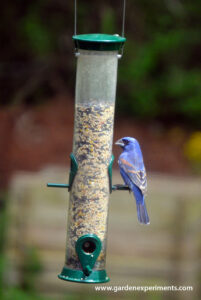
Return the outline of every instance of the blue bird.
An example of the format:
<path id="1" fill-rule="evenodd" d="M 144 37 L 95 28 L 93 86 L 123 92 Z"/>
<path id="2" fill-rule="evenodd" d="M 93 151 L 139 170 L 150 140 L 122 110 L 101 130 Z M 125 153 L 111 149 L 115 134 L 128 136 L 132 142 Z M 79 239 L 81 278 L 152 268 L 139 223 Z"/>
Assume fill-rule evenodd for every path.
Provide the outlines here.
<path id="1" fill-rule="evenodd" d="M 115 144 L 120 146 L 123 150 L 123 151 L 119 157 L 118 162 L 120 170 L 120 173 L 125 183 L 133 193 L 136 200 L 137 212 L 138 219 L 140 223 L 145 224 L 149 224 L 149 218 L 146 207 L 145 202 L 145 196 L 147 188 L 147 183 L 146 172 L 143 160 L 143 158 L 139 143 L 135 138 L 129 137 L 123 137 L 122 139 L 118 140 Z"/>

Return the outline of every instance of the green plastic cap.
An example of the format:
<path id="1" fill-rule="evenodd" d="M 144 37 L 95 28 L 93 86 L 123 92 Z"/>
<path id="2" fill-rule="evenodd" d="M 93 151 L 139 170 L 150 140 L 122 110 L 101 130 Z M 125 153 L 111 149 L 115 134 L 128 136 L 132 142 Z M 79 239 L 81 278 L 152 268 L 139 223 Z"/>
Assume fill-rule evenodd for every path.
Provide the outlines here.
<path id="1" fill-rule="evenodd" d="M 75 48 L 80 49 L 87 50 L 106 51 L 117 51 L 121 50 L 127 38 L 123 37 L 122 37 L 117 34 L 113 35 L 105 34 L 83 34 L 79 35 L 75 35 L 72 37 L 75 43 Z"/>

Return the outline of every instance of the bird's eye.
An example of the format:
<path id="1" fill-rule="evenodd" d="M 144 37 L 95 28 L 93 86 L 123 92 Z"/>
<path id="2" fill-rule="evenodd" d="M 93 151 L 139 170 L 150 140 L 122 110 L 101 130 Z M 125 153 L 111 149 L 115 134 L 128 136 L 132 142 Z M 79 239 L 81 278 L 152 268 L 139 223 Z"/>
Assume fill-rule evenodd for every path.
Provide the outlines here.
<path id="1" fill-rule="evenodd" d="M 129 143 L 129 141 L 127 140 L 123 140 L 124 144 L 124 145 L 128 145 Z"/>

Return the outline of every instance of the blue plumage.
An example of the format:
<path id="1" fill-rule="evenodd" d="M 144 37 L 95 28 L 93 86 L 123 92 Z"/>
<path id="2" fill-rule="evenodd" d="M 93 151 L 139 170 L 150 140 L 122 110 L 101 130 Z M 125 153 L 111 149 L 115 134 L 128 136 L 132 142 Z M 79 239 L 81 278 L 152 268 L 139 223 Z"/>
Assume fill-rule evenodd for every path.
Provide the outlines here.
<path id="1" fill-rule="evenodd" d="M 123 151 L 119 157 L 118 163 L 120 168 L 120 173 L 126 185 L 128 185 L 130 189 L 133 193 L 136 200 L 137 212 L 138 219 L 140 223 L 145 224 L 149 224 L 149 218 L 146 207 L 145 200 L 145 195 L 147 188 L 147 183 L 146 172 L 143 160 L 143 158 L 139 143 L 136 139 L 129 137 L 125 137 L 114 143 L 122 147 Z"/>

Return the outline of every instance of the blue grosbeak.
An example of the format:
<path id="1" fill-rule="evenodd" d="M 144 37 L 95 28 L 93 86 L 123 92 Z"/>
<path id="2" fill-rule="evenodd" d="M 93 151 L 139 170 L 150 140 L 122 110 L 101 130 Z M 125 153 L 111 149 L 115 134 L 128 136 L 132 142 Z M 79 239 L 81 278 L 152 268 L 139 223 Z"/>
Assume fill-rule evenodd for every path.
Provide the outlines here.
<path id="1" fill-rule="evenodd" d="M 145 195 L 147 188 L 147 183 L 146 172 L 143 160 L 142 152 L 141 151 L 140 146 L 137 140 L 131 137 L 125 137 L 114 143 L 122 147 L 123 151 L 119 157 L 118 163 L 120 168 L 120 173 L 125 183 L 132 191 L 136 200 L 137 212 L 138 219 L 140 223 L 145 224 L 149 224 L 149 219 L 145 203 Z"/>

